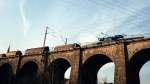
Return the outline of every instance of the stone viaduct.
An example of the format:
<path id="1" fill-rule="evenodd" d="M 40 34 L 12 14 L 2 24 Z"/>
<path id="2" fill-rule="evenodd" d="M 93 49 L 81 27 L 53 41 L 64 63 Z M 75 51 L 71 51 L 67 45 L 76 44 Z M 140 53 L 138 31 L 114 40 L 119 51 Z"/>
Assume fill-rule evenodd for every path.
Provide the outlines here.
<path id="1" fill-rule="evenodd" d="M 111 62 L 115 63 L 114 82 L 116 84 L 140 84 L 139 76 L 139 72 L 143 64 L 150 60 L 150 38 L 135 38 L 131 39 L 125 39 L 109 42 L 99 42 L 81 46 L 77 44 L 71 44 L 59 46 L 55 47 L 53 51 L 48 49 L 50 48 L 46 47 L 27 49 L 23 55 L 20 51 L 12 51 L 8 53 L 4 54 L 1 54 L 0 63 L 0 84 L 97 84 L 97 73 L 100 68 L 105 64 Z M 65 82 L 64 75 L 65 71 L 70 67 L 71 67 L 71 72 L 70 79 Z"/>

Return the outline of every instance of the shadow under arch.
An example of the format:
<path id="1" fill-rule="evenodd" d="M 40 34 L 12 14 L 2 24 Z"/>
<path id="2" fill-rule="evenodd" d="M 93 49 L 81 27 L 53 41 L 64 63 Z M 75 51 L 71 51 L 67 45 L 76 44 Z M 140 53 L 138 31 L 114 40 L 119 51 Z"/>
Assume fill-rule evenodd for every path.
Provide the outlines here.
<path id="1" fill-rule="evenodd" d="M 17 73 L 16 78 L 17 82 L 16 80 L 16 84 L 40 84 L 38 78 L 37 80 L 38 75 L 37 77 L 38 71 L 38 66 L 35 62 L 31 61 L 30 61 L 26 63 L 25 63 L 22 67 Z"/>
<path id="2" fill-rule="evenodd" d="M 140 84 L 140 80 L 139 75 L 140 70 L 145 63 L 150 60 L 150 48 L 146 48 L 148 49 L 144 49 L 134 54 L 130 60 L 128 65 L 128 69 L 126 70 L 128 70 L 127 79 L 128 84 Z"/>
<path id="3" fill-rule="evenodd" d="M 100 54 L 97 54 L 97 55 L 92 56 L 86 60 L 84 64 L 82 66 L 81 80 L 81 84 L 97 84 L 97 74 L 99 70 L 103 65 L 107 63 L 112 62 L 112 60 L 108 57 L 104 55 Z"/>
<path id="4" fill-rule="evenodd" d="M 12 84 L 13 83 L 13 79 L 14 75 L 13 73 L 12 66 L 9 64 L 3 64 L 0 68 L 0 84 Z"/>
<path id="5" fill-rule="evenodd" d="M 51 83 L 49 84 L 65 84 L 65 80 L 64 76 L 66 71 L 70 66 L 71 68 L 71 65 L 66 59 L 61 58 L 54 60 L 49 66 L 49 70 L 48 70 L 50 74 L 50 78 L 51 82 L 50 80 Z"/>

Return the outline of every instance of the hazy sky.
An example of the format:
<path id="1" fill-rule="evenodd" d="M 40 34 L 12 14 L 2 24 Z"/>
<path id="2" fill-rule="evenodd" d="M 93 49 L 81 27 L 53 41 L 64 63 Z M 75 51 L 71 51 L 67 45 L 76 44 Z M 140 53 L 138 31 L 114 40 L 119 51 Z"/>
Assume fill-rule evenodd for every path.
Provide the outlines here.
<path id="1" fill-rule="evenodd" d="M 94 41 L 96 40 L 96 36 L 101 32 L 102 32 L 113 35 L 114 34 L 129 34 L 146 33 L 150 31 L 149 25 L 150 17 L 150 1 L 148 0 L 92 0 L 0 0 L 0 39 L 1 37 L 0 44 L 1 49 L 0 51 L 6 51 L 9 44 L 10 43 L 12 49 L 15 50 L 19 49 L 24 50 L 27 48 L 42 46 L 45 29 L 46 25 L 50 27 L 48 31 L 49 33 L 47 39 L 47 45 L 52 46 L 56 45 L 57 44 L 63 44 L 63 38 L 67 37 L 69 43 L 76 42 L 83 42 Z"/>
<path id="2" fill-rule="evenodd" d="M 9 44 L 11 45 L 11 49 L 14 50 L 24 50 L 28 48 L 42 46 L 44 37 L 45 27 L 48 26 L 50 27 L 48 31 L 49 33 L 47 36 L 47 43 L 45 43 L 51 47 L 52 47 L 58 44 L 63 44 L 63 40 L 67 37 L 69 43 L 76 42 L 87 42 L 96 41 L 96 37 L 101 31 L 110 35 L 119 34 L 128 34 L 149 33 L 150 31 L 150 24 L 149 26 L 150 18 L 150 0 L 0 0 L 0 52 L 2 52 L 6 51 Z"/>

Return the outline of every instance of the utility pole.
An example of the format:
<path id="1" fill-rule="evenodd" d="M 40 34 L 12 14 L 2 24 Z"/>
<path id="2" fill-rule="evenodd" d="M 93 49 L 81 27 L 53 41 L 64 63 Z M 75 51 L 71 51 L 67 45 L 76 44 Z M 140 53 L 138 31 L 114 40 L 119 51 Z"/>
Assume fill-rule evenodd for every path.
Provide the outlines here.
<path id="1" fill-rule="evenodd" d="M 48 32 L 48 26 L 46 26 L 46 28 L 45 32 L 43 45 L 42 52 L 42 57 L 44 65 L 44 76 L 45 80 L 41 81 L 44 83 L 42 84 L 48 84 L 47 76 L 47 72 L 48 60 L 48 53 L 49 49 L 48 52 L 45 47 L 46 42 L 46 38 L 48 33 L 47 30 Z"/>
<path id="2" fill-rule="evenodd" d="M 65 45 L 69 44 L 68 43 L 68 39 L 66 37 L 65 39 Z"/>
<path id="3" fill-rule="evenodd" d="M 48 26 L 46 26 L 46 29 L 44 38 L 43 47 L 45 47 L 46 39 L 48 32 L 47 34 Z"/>
<path id="4" fill-rule="evenodd" d="M 10 43 L 7 50 L 7 53 L 11 52 L 10 51 Z"/>
<path id="5" fill-rule="evenodd" d="M 47 63 L 47 59 L 48 55 L 47 57 L 48 54 L 46 50 L 45 49 L 46 37 L 48 33 L 47 34 L 48 26 L 46 26 L 46 29 L 44 37 L 43 47 L 41 53 L 42 51 L 43 60 L 45 67 L 44 71 L 45 69 L 46 71 Z"/>

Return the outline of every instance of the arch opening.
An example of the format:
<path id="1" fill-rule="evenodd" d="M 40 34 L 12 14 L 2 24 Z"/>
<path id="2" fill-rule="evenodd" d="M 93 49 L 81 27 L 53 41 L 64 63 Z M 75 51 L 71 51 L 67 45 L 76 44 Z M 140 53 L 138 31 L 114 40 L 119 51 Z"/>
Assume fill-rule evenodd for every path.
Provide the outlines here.
<path id="1" fill-rule="evenodd" d="M 63 76 L 65 76 L 65 73 L 69 67 L 71 67 L 70 63 L 68 61 L 64 59 L 58 59 L 54 60 L 49 66 L 49 68 L 50 76 L 51 84 L 66 84 L 66 82 L 69 83 L 69 79 L 67 79 Z"/>
<path id="2" fill-rule="evenodd" d="M 107 56 L 98 54 L 98 55 L 91 56 L 90 58 L 86 60 L 82 67 L 82 73 L 81 77 L 82 79 L 81 80 L 81 84 L 98 84 L 97 81 L 98 83 L 97 79 L 97 75 L 99 70 L 104 64 L 112 62 L 112 60 L 108 57 Z"/>
<path id="3" fill-rule="evenodd" d="M 37 79 L 38 75 L 37 73 L 38 69 L 38 68 L 37 64 L 31 61 L 26 63 L 25 63 L 22 68 L 21 68 L 17 74 L 17 81 L 18 79 L 17 84 L 39 84 L 39 80 Z"/>
<path id="4" fill-rule="evenodd" d="M 71 69 L 71 67 L 70 67 L 65 71 L 64 78 L 66 79 L 70 79 Z"/>
<path id="5" fill-rule="evenodd" d="M 114 72 L 115 68 L 115 64 L 112 62 L 111 62 L 104 64 L 99 70 L 97 76 L 97 78 L 98 84 L 106 84 L 104 83 L 114 84 L 114 74 L 115 70 Z"/>
<path id="6" fill-rule="evenodd" d="M 13 80 L 13 72 L 12 68 L 10 64 L 5 64 L 1 66 L 0 69 L 0 84 L 12 84 Z"/>
<path id="7" fill-rule="evenodd" d="M 128 84 L 140 84 L 140 78 L 139 73 L 142 67 L 146 62 L 150 60 L 150 48 L 146 49 L 144 49 L 140 51 L 133 55 L 133 56 L 130 60 L 128 66 L 127 80 Z"/>
<path id="8" fill-rule="evenodd" d="M 150 82 L 150 71 L 149 73 L 150 69 L 150 61 L 149 61 L 145 63 L 142 67 L 139 73 L 140 79 L 140 84 L 149 84 Z"/>
<path id="9" fill-rule="evenodd" d="M 64 84 L 69 84 L 69 82 L 71 74 L 71 67 L 70 67 L 65 71 L 64 78 Z"/>

